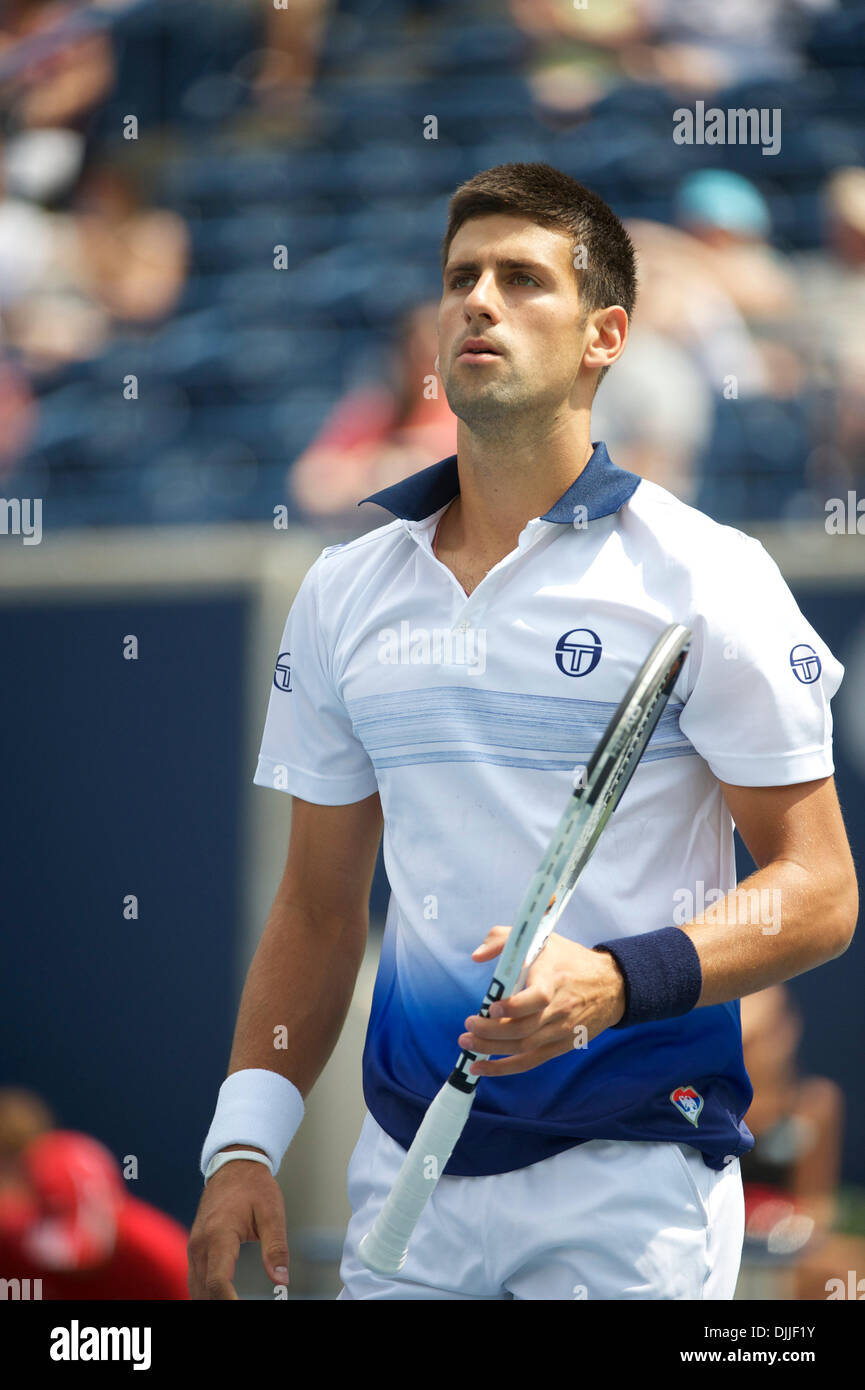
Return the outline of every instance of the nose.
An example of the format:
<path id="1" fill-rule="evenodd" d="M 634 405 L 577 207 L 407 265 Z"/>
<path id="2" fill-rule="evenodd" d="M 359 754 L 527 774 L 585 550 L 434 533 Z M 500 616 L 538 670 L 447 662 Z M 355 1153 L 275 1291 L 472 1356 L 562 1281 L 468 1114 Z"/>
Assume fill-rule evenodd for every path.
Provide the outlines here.
<path id="1" fill-rule="evenodd" d="M 463 302 L 464 314 L 468 322 L 475 318 L 482 316 L 493 322 L 498 318 L 497 297 L 495 285 L 495 276 L 491 270 L 480 274 L 471 290 L 467 293 Z"/>

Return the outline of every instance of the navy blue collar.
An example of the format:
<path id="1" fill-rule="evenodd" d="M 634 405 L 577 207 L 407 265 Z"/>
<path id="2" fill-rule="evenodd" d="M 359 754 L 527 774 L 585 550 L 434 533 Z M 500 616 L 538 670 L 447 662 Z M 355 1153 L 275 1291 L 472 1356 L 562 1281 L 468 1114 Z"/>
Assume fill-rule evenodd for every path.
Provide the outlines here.
<path id="1" fill-rule="evenodd" d="M 592 520 L 615 513 L 628 501 L 641 481 L 639 476 L 616 466 L 609 457 L 605 443 L 601 441 L 593 444 L 593 452 L 583 471 L 541 520 L 573 525 L 576 506 L 586 507 L 585 520 Z M 372 501 L 405 520 L 420 521 L 438 511 L 457 496 L 460 490 L 457 457 L 453 455 L 422 470 L 401 481 L 363 499 L 357 505 Z"/>

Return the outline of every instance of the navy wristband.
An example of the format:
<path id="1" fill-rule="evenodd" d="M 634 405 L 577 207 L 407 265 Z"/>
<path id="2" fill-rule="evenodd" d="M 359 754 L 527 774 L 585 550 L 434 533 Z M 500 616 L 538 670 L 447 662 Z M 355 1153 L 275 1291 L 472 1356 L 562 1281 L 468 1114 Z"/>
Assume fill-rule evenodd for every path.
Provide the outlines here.
<path id="1" fill-rule="evenodd" d="M 702 972 L 697 951 L 689 936 L 679 928 L 674 926 L 635 936 L 622 938 L 598 944 L 592 949 L 607 952 L 616 960 L 624 980 L 625 994 L 625 1012 L 621 1020 L 612 1027 L 621 1028 L 680 1016 L 694 1009 L 702 990 Z"/>

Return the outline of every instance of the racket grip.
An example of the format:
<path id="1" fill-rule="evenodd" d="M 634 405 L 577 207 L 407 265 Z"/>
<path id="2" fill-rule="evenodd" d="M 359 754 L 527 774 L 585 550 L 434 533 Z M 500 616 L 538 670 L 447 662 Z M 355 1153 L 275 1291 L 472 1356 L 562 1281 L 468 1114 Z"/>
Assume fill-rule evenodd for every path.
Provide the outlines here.
<path id="1" fill-rule="evenodd" d="M 411 1235 L 462 1133 L 474 1099 L 475 1087 L 464 1093 L 446 1082 L 431 1103 L 408 1151 L 390 1192 L 371 1229 L 360 1243 L 359 1254 L 364 1264 L 376 1273 L 389 1276 L 398 1273 L 405 1261 Z"/>

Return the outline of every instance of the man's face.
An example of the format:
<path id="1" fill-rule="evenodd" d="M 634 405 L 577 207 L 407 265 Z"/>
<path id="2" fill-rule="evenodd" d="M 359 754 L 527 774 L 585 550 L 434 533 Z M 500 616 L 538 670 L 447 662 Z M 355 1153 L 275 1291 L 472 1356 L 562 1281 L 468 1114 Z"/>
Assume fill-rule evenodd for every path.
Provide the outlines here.
<path id="1" fill-rule="evenodd" d="M 567 233 L 542 227 L 521 216 L 494 214 L 468 220 L 457 232 L 449 249 L 439 313 L 439 370 L 449 404 L 455 415 L 472 427 L 505 423 L 511 414 L 539 408 L 545 415 L 571 397 L 583 353 L 583 314 L 573 262 L 575 247 Z M 496 350 L 496 355 L 470 352 L 464 344 L 482 339 Z"/>

